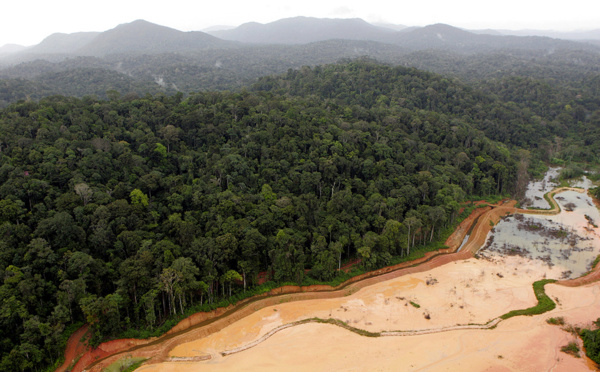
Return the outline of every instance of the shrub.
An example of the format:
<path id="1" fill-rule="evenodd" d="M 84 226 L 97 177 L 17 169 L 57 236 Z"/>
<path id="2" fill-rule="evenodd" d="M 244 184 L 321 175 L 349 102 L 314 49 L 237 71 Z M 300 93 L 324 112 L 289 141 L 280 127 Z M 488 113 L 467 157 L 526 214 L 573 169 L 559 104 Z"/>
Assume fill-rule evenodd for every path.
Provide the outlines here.
<path id="1" fill-rule="evenodd" d="M 552 317 L 548 319 L 545 321 L 549 324 L 554 325 L 563 325 L 565 324 L 564 319 L 563 317 L 558 317 L 556 318 Z"/>
<path id="2" fill-rule="evenodd" d="M 580 357 L 579 354 L 580 349 L 576 342 L 572 341 L 573 342 L 570 342 L 566 345 L 561 348 L 561 351 L 565 353 L 569 354 L 578 358 Z"/>

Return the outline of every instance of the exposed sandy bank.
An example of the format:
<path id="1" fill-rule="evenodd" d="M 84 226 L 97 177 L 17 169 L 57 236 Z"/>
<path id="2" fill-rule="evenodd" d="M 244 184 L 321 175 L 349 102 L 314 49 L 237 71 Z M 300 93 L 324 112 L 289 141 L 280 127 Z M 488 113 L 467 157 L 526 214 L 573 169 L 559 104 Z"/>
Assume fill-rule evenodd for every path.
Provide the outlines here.
<path id="1" fill-rule="evenodd" d="M 587 327 L 597 316 L 600 309 L 600 289 L 597 284 L 576 288 L 568 288 L 557 285 L 548 285 L 547 291 L 554 298 L 558 298 L 559 304 L 554 311 L 534 317 L 515 317 L 501 323 L 493 330 L 466 330 L 446 332 L 419 336 L 367 338 L 331 325 L 309 324 L 283 330 L 252 349 L 226 357 L 215 355 L 212 360 L 200 363 L 164 363 L 142 367 L 139 371 L 204 371 L 277 370 L 296 371 L 313 370 L 317 371 L 334 370 L 362 371 L 373 370 L 418 370 L 439 371 L 452 370 L 475 371 L 577 371 L 595 370 L 593 364 L 585 358 L 576 358 L 561 352 L 560 348 L 576 338 L 559 327 L 547 324 L 545 320 L 552 316 L 563 316 L 568 322 Z M 172 351 L 193 350 L 190 344 L 184 347 Z"/>

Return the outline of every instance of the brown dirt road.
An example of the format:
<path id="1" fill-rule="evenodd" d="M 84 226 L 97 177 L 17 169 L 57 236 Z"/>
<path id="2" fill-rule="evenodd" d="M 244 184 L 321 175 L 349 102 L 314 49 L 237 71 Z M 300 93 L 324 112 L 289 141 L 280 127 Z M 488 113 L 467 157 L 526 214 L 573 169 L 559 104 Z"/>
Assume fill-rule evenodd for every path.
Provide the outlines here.
<path id="1" fill-rule="evenodd" d="M 86 346 L 82 341 L 85 337 L 89 329 L 89 325 L 85 324 L 70 336 L 67 342 L 67 346 L 65 350 L 65 362 L 61 366 L 56 369 L 56 372 L 65 372 L 69 368 L 70 364 L 86 352 L 88 348 Z"/>

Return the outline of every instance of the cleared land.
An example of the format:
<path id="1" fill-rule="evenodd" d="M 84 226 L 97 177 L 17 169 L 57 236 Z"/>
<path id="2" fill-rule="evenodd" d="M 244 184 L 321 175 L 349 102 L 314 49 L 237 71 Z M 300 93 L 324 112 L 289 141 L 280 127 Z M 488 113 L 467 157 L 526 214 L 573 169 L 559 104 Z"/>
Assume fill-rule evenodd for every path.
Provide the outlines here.
<path id="1" fill-rule="evenodd" d="M 560 352 L 560 348 L 572 340 L 573 336 L 557 327 L 548 325 L 544 320 L 555 314 L 584 327 L 596 319 L 600 310 L 600 297 L 597 284 L 574 288 L 557 285 L 546 285 L 551 296 L 558 299 L 556 309 L 546 314 L 530 317 L 517 317 L 501 322 L 495 330 L 465 329 L 456 330 L 456 325 L 484 325 L 510 310 L 526 308 L 537 304 L 530 284 L 543 277 L 543 272 L 535 263 L 523 264 L 518 257 L 504 257 L 500 260 L 489 261 L 470 258 L 483 244 L 490 229 L 502 216 L 516 212 L 540 214 L 558 213 L 558 206 L 550 196 L 554 209 L 545 211 L 519 210 L 510 202 L 476 210 L 457 230 L 447 243 L 451 248 L 418 260 L 420 265 L 403 264 L 354 279 L 336 290 L 327 286 L 297 287 L 282 287 L 271 294 L 290 293 L 256 300 L 207 314 L 197 314 L 183 321 L 168 334 L 156 340 L 119 340 L 101 345 L 98 349 L 83 356 L 74 370 L 81 370 L 86 366 L 98 370 L 127 355 L 152 358 L 140 371 L 197 369 L 210 370 L 271 369 L 275 370 L 294 365 L 301 369 L 397 370 L 399 364 L 409 370 L 426 369 L 467 368 L 471 370 L 547 370 L 557 367 L 561 370 L 586 370 L 592 366 L 585 358 L 578 359 Z M 412 331 L 429 334 L 369 338 L 330 324 L 306 323 L 283 329 L 284 325 L 302 321 L 309 318 L 338 319 L 350 326 L 368 332 L 395 331 Z M 469 240 L 460 253 L 449 253 L 456 250 L 475 219 L 478 223 L 473 229 Z M 598 273 L 594 272 L 582 279 L 560 283 L 566 285 L 578 285 L 594 281 Z M 240 347 L 248 350 L 223 357 L 222 354 Z M 578 297 L 568 291 L 578 289 Z"/>

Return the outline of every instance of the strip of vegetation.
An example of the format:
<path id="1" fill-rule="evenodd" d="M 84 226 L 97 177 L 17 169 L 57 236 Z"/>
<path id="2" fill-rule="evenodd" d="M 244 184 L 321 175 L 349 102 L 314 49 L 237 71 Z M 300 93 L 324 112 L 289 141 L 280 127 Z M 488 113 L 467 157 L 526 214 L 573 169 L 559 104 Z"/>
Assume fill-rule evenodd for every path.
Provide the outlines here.
<path id="1" fill-rule="evenodd" d="M 420 305 L 412 301 L 409 301 L 412 306 L 416 308 L 420 308 Z"/>
<path id="2" fill-rule="evenodd" d="M 548 203 L 550 205 L 550 209 L 553 209 L 555 205 L 558 209 L 558 212 L 562 211 L 559 205 L 550 195 L 552 192 L 552 196 L 554 195 L 553 191 L 551 191 L 549 192 L 544 194 L 544 198 Z"/>
<path id="3" fill-rule="evenodd" d="M 310 322 L 314 322 L 324 324 L 331 324 L 348 330 L 362 336 L 369 337 L 380 337 L 382 333 L 376 332 L 372 332 L 362 329 L 357 328 L 349 325 L 347 323 L 337 319 L 330 318 L 326 319 L 318 318 L 311 318 L 307 319 L 307 323 Z"/>
<path id="4" fill-rule="evenodd" d="M 590 329 L 585 329 L 581 330 L 579 334 L 583 341 L 583 345 L 587 356 L 596 363 L 600 366 L 600 327 L 600 317 L 594 323 L 597 329 L 594 330 Z"/>
<path id="5" fill-rule="evenodd" d="M 594 260 L 592 263 L 591 270 L 592 268 L 592 270 L 596 268 L 596 267 L 600 261 L 600 255 L 598 255 Z"/>
<path id="6" fill-rule="evenodd" d="M 496 204 L 505 199 L 509 199 L 511 195 L 505 194 L 500 194 L 496 195 L 491 195 L 483 197 L 477 196 L 471 196 L 467 199 L 471 201 L 476 201 L 485 200 L 487 203 L 492 204 Z"/>
<path id="7" fill-rule="evenodd" d="M 584 343 L 584 348 L 588 357 L 600 366 L 600 330 L 591 331 L 593 330 L 584 329 L 581 333 L 582 338 Z"/>
<path id="8" fill-rule="evenodd" d="M 280 331 L 288 328 L 310 323 L 329 324 L 343 328 L 361 336 L 370 337 L 381 337 L 381 333 L 377 332 L 372 332 L 350 326 L 347 323 L 337 319 L 329 318 L 326 319 L 314 317 L 313 318 L 309 318 L 282 325 L 270 331 L 258 339 L 238 348 L 228 350 L 221 352 L 221 356 L 226 356 L 250 349 L 264 341 Z"/>
<path id="9" fill-rule="evenodd" d="M 557 281 L 553 279 L 544 279 L 533 283 L 533 287 L 534 293 L 538 301 L 537 305 L 533 307 L 525 309 L 511 311 L 501 316 L 501 319 L 505 320 L 515 316 L 528 315 L 528 316 L 541 314 L 552 310 L 556 307 L 556 303 L 545 293 L 545 285 L 549 283 L 553 283 Z"/>

